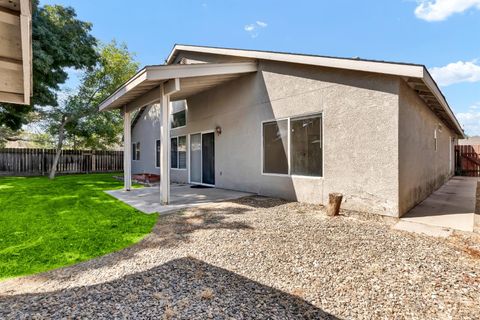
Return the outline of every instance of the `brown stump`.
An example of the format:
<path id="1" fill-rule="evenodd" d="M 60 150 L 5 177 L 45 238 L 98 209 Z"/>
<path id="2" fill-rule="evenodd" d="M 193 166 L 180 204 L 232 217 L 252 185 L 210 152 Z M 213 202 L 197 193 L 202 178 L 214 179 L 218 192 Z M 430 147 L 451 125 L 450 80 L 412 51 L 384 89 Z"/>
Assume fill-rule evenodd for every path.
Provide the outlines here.
<path id="1" fill-rule="evenodd" d="M 340 207 L 343 196 L 341 193 L 330 193 L 329 196 L 329 202 L 327 208 L 327 215 L 332 217 L 338 215 L 340 210 Z"/>

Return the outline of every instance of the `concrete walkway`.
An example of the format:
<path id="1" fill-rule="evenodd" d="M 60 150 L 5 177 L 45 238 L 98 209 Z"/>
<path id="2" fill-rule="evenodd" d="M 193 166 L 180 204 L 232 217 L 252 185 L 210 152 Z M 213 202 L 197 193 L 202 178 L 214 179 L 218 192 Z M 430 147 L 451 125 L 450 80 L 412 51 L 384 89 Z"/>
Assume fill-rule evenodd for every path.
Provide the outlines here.
<path id="1" fill-rule="evenodd" d="M 451 179 L 439 189 L 405 215 L 401 220 L 413 223 L 420 223 L 426 225 L 471 232 L 473 232 L 475 208 L 477 182 L 480 178 L 470 177 L 456 177 Z"/>
<path id="2" fill-rule="evenodd" d="M 157 212 L 163 214 L 185 208 L 223 201 L 236 199 L 252 195 L 252 194 L 223 189 L 213 188 L 192 188 L 192 186 L 187 184 L 172 184 L 170 194 L 170 204 L 166 206 L 160 204 L 159 186 L 134 189 L 130 191 L 119 190 L 105 191 L 109 194 L 135 208 L 145 213 L 153 213 Z"/>

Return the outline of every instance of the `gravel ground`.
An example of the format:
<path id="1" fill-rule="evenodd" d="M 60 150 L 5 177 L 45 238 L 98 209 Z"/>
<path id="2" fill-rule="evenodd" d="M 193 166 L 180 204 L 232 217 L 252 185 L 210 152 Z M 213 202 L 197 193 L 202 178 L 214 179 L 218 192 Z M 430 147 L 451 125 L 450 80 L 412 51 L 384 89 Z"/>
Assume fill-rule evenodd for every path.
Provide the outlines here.
<path id="1" fill-rule="evenodd" d="M 324 319 L 476 319 L 480 313 L 480 240 L 478 236 L 459 233 L 445 240 L 390 229 L 392 220 L 343 211 L 341 217 L 327 218 L 322 207 L 259 197 L 250 197 L 207 207 L 189 209 L 178 214 L 161 217 L 153 232 L 140 243 L 124 250 L 77 265 L 32 276 L 0 282 L 0 318 L 51 318 L 206 319 L 297 319 L 301 318 Z"/>

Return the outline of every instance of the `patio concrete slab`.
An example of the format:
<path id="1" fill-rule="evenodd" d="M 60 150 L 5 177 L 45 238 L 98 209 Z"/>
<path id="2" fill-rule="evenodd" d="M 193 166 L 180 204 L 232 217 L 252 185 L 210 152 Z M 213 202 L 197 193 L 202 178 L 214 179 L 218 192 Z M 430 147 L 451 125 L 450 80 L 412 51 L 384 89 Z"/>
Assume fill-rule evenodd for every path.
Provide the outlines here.
<path id="1" fill-rule="evenodd" d="M 449 228 L 442 227 L 429 225 L 423 223 L 419 223 L 401 220 L 393 226 L 392 229 L 399 230 L 416 233 L 434 237 L 448 238 L 453 232 L 453 230 Z"/>
<path id="2" fill-rule="evenodd" d="M 157 212 L 163 214 L 190 207 L 237 199 L 251 195 L 253 194 L 217 188 L 192 188 L 192 185 L 184 184 L 172 184 L 170 192 L 170 204 L 165 206 L 160 204 L 159 186 L 134 189 L 130 191 L 120 190 L 105 191 L 109 194 L 135 208 L 143 212 L 148 214 Z"/>
<path id="3" fill-rule="evenodd" d="M 473 231 L 475 208 L 477 182 L 480 178 L 472 177 L 456 177 L 451 179 L 444 185 L 405 215 L 401 220 L 415 223 L 419 223 L 427 225 L 472 232 Z"/>

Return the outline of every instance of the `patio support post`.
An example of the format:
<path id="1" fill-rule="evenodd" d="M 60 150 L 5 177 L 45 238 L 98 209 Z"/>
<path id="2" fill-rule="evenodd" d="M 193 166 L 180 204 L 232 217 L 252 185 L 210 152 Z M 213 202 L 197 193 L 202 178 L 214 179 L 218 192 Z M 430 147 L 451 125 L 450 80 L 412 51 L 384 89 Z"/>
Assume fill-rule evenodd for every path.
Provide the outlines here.
<path id="1" fill-rule="evenodd" d="M 165 93 L 165 88 L 164 84 L 160 84 L 160 98 L 161 120 L 161 131 L 160 138 L 161 136 L 160 149 L 160 166 L 161 170 L 160 179 L 160 201 L 162 205 L 166 205 L 169 203 L 170 195 L 170 137 L 170 100 L 169 95 Z"/>
<path id="2" fill-rule="evenodd" d="M 131 139 L 131 112 L 128 112 L 127 107 L 128 106 L 124 106 L 123 112 L 124 124 L 124 180 L 124 189 L 129 192 L 131 189 L 131 150 L 132 146 Z"/>

